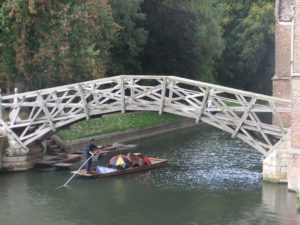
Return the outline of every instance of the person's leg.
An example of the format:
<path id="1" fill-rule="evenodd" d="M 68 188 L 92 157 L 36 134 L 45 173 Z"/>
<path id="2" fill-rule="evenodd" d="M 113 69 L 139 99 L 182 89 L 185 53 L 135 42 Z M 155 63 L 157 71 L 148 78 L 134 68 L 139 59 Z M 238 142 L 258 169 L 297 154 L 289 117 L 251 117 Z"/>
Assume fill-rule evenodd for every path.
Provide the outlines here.
<path id="1" fill-rule="evenodd" d="M 91 170 L 92 163 L 92 159 L 89 159 L 86 165 L 86 171 L 89 173 Z"/>

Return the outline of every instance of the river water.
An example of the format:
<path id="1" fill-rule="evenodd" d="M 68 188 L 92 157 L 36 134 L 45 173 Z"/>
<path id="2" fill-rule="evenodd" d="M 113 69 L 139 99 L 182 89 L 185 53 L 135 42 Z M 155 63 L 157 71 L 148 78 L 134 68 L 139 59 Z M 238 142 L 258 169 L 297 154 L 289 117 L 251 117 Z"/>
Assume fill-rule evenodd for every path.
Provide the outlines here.
<path id="1" fill-rule="evenodd" d="M 286 185 L 263 183 L 261 173 L 262 167 L 261 154 L 237 139 L 231 139 L 229 135 L 217 129 L 204 125 L 198 127 L 186 129 L 137 141 L 139 145 L 138 151 L 154 157 L 168 158 L 168 163 L 165 167 L 142 173 L 99 179 L 89 180 L 75 177 L 71 182 L 71 189 L 61 188 L 56 190 L 57 187 L 65 183 L 70 176 L 68 172 L 39 172 L 33 171 L 8 174 L 0 174 L 0 225 L 112 225 L 257 225 L 300 225 L 300 214 L 296 209 L 296 193 L 288 192 Z"/>

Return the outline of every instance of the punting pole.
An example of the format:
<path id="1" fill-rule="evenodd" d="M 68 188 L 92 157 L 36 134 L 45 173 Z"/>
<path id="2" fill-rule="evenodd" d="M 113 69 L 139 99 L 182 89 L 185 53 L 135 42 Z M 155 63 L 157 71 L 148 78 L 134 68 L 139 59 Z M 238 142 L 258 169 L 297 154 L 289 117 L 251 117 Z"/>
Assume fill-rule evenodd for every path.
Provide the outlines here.
<path id="1" fill-rule="evenodd" d="M 70 189 L 70 186 L 69 188 L 68 184 L 78 172 L 78 171 L 82 169 L 88 161 L 89 160 L 94 156 L 94 153 L 91 152 L 92 155 L 81 165 L 79 169 L 75 172 L 74 173 L 66 182 L 66 183 L 56 188 L 57 189 L 62 188 L 60 187 L 65 187 Z"/>

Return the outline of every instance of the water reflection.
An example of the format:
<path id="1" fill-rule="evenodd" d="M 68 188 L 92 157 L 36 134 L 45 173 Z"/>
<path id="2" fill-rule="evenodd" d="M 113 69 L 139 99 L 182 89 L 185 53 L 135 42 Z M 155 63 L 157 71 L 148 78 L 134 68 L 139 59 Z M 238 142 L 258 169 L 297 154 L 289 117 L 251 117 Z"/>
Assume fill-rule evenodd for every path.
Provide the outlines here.
<path id="1" fill-rule="evenodd" d="M 253 225 L 257 224 L 274 225 L 293 225 L 300 224 L 300 216 L 295 209 L 296 198 L 294 193 L 287 192 L 285 185 L 262 184 L 260 154 L 238 140 L 232 138 L 227 134 L 207 126 L 198 127 L 200 128 L 187 129 L 138 141 L 140 145 L 137 151 L 153 156 L 169 159 L 168 165 L 162 168 L 142 173 L 111 178 L 89 180 L 76 178 L 71 181 L 72 190 L 62 189 L 55 190 L 69 178 L 70 174 L 63 172 L 56 172 L 42 173 L 32 172 L 0 175 L 0 225 L 18 225 L 22 223 L 33 225 L 43 224 L 52 225 L 79 225 L 83 224 L 124 225 L 130 224 L 149 225 L 193 225 L 197 224 L 206 225 Z"/>
<path id="2" fill-rule="evenodd" d="M 284 184 L 277 184 L 265 183 L 262 188 L 263 210 L 271 216 L 278 218 L 281 224 L 300 225 L 300 215 L 296 209 L 296 194 L 293 192 L 287 191 L 287 186 Z"/>

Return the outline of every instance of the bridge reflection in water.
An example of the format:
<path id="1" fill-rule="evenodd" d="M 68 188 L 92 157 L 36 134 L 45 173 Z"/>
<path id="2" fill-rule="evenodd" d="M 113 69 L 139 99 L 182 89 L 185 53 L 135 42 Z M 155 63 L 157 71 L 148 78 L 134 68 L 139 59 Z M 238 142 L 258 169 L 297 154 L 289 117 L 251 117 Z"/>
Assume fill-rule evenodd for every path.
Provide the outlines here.
<path id="1" fill-rule="evenodd" d="M 229 134 L 201 123 L 199 126 L 149 138 L 138 141 L 139 146 L 138 151 L 152 156 L 164 157 L 169 160 L 168 165 L 162 168 L 144 173 L 98 180 L 74 179 L 71 184 L 72 189 L 54 189 L 59 185 L 63 184 L 70 175 L 64 172 L 49 172 L 45 173 L 31 172 L 0 175 L 0 224 L 18 225 L 21 223 L 35 225 L 41 224 L 58 225 L 90 224 L 123 225 L 135 224 L 144 225 L 162 224 L 183 225 L 203 224 L 208 225 L 222 224 L 239 225 L 299 225 L 300 217 L 295 208 L 295 194 L 287 192 L 287 185 L 274 185 L 261 182 L 261 154 L 238 139 L 231 139 Z"/>

